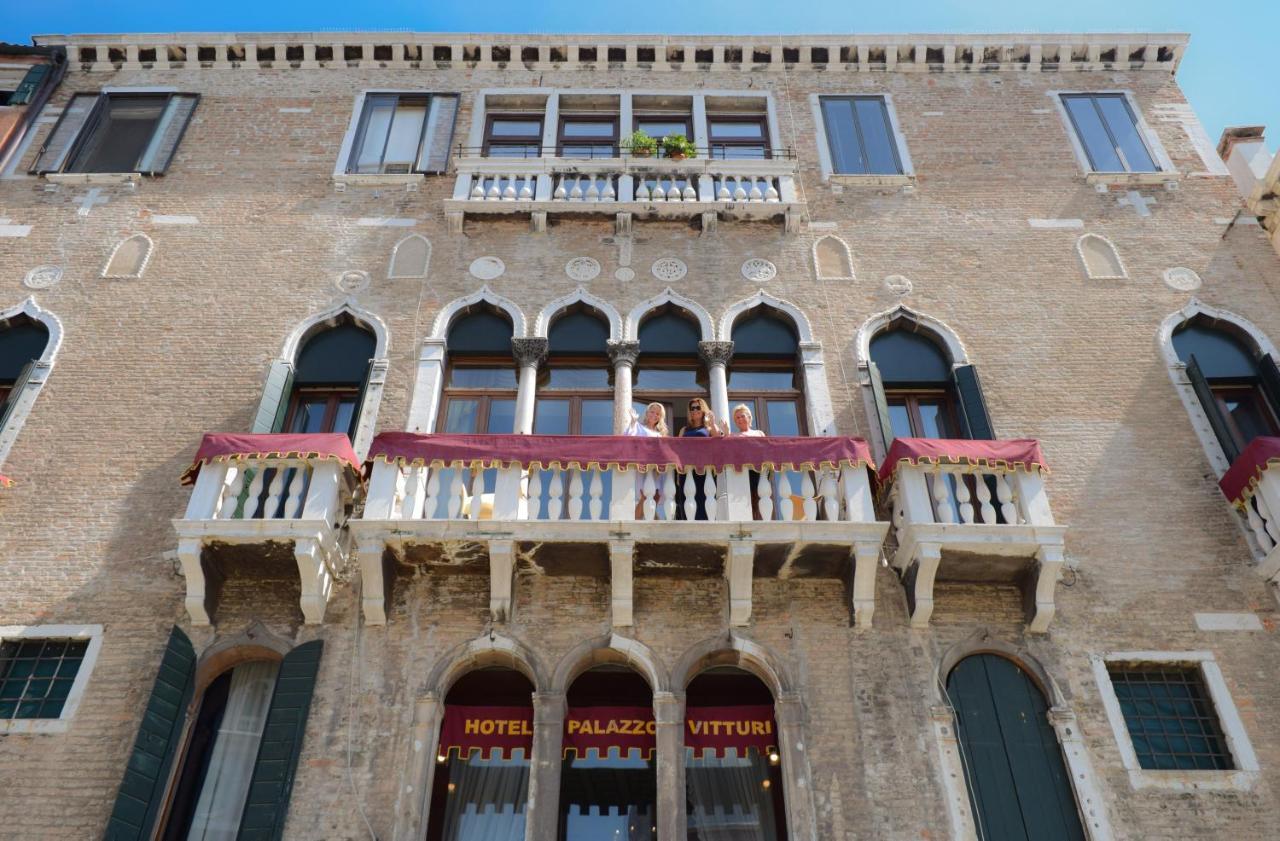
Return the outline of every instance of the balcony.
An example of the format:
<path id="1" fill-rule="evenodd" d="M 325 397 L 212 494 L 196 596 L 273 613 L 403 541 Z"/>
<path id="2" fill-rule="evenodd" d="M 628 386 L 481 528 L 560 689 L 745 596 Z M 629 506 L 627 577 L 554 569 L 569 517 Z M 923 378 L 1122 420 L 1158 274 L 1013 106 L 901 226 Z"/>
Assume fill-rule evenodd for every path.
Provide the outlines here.
<path id="1" fill-rule="evenodd" d="M 610 158 L 562 158 L 551 156 L 523 158 L 481 157 L 478 149 L 461 149 L 454 161 L 457 173 L 453 198 L 445 201 L 445 213 L 457 231 L 466 215 L 529 215 L 534 230 L 544 230 L 548 216 L 615 215 L 620 232 L 628 229 L 633 218 L 680 219 L 700 218 L 705 230 L 712 230 L 719 219 L 783 220 L 786 231 L 796 232 L 805 207 L 796 194 L 796 161 L 791 153 L 776 153 L 768 159 L 710 159 L 702 149 L 698 157 L 682 160 L 626 155 Z"/>
<path id="2" fill-rule="evenodd" d="M 257 435 L 207 434 L 182 482 L 195 485 L 184 517 L 172 520 L 179 539 L 178 556 L 187 584 L 186 607 L 193 625 L 210 625 L 221 584 L 232 575 L 255 579 L 299 578 L 301 591 L 300 606 L 306 624 L 322 622 L 340 549 L 339 538 L 358 480 L 358 464 L 347 437 L 341 434 L 299 435 Z"/>
<path id="3" fill-rule="evenodd" d="M 1259 560 L 1257 567 L 1259 574 L 1269 581 L 1280 583 L 1280 470 L 1270 469 L 1280 464 L 1280 437 L 1257 437 L 1243 450 L 1220 481 L 1220 487 L 1227 498 L 1237 509 L 1243 517 L 1256 546 Z"/>
<path id="4" fill-rule="evenodd" d="M 898 546 L 892 562 L 908 590 L 912 628 L 927 628 L 933 610 L 935 581 L 1021 585 L 1029 608 L 1028 631 L 1045 632 L 1055 612 L 1055 590 L 1064 560 L 1063 544 L 1066 527 L 1055 525 L 1041 476 L 1045 465 L 1036 440 L 986 441 L 898 438 L 893 443 L 879 474 L 892 511 L 892 521 Z"/>
<path id="5" fill-rule="evenodd" d="M 613 625 L 631 626 L 633 576 L 724 576 L 728 583 L 731 625 L 746 625 L 750 619 L 753 577 L 844 577 L 852 573 L 854 618 L 864 628 L 872 622 L 876 561 L 889 524 L 874 519 L 869 452 L 863 440 L 848 438 L 756 438 L 696 439 L 515 435 L 423 435 L 387 432 L 374 440 L 369 490 L 362 517 L 349 522 L 360 558 L 366 622 L 386 623 L 385 604 L 397 567 L 490 576 L 490 611 L 496 622 L 510 617 L 517 574 L 596 575 L 611 579 Z"/>

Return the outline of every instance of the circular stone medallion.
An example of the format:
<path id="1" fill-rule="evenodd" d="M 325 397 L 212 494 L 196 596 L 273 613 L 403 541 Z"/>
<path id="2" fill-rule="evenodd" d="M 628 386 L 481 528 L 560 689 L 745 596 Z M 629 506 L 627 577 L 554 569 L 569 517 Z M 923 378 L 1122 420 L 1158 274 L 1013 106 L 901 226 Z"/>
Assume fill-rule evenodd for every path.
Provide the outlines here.
<path id="1" fill-rule="evenodd" d="M 635 279 L 635 272 L 632 268 L 624 266 L 617 269 L 614 274 L 615 278 L 619 281 L 624 282 L 629 282 Z"/>
<path id="2" fill-rule="evenodd" d="M 890 275 L 885 278 L 884 283 L 885 289 L 890 292 L 900 296 L 909 294 L 913 288 L 912 280 L 902 275 Z"/>
<path id="3" fill-rule="evenodd" d="M 741 269 L 742 276 L 749 281 L 766 282 L 776 277 L 777 271 L 776 266 L 769 261 L 759 258 L 752 258 L 743 263 Z"/>
<path id="4" fill-rule="evenodd" d="M 565 267 L 565 271 L 569 278 L 581 282 L 589 281 L 597 277 L 601 271 L 600 263 L 592 257 L 580 256 L 570 259 Z"/>
<path id="5" fill-rule="evenodd" d="M 493 280 L 505 273 L 505 264 L 501 259 L 495 256 L 484 256 L 473 261 L 469 268 L 470 274 L 477 279 L 486 280 Z"/>
<path id="6" fill-rule="evenodd" d="M 57 284 L 63 276 L 63 270 L 59 267 L 46 265 L 34 268 L 27 273 L 23 281 L 24 285 L 31 289 L 47 289 Z"/>
<path id="7" fill-rule="evenodd" d="M 1202 280 L 1196 272 L 1186 267 L 1175 267 L 1164 270 L 1163 276 L 1165 283 L 1174 290 L 1187 292 L 1196 290 L 1202 286 Z"/>
<path id="8" fill-rule="evenodd" d="M 355 294 L 365 291 L 370 285 L 370 276 L 366 271 L 350 270 L 341 273 L 335 284 L 338 289 L 347 294 Z"/>
<path id="9" fill-rule="evenodd" d="M 669 282 L 680 280 L 687 274 L 687 267 L 685 263 L 677 258 L 671 257 L 663 257 L 653 263 L 651 269 L 652 275 L 659 280 Z"/>

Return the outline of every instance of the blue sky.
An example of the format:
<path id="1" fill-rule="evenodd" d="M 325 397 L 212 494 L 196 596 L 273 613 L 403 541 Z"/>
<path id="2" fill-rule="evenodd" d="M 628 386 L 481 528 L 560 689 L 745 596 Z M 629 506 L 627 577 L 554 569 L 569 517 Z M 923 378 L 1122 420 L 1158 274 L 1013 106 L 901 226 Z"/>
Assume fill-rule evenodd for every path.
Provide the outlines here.
<path id="1" fill-rule="evenodd" d="M 0 13 L 0 39 L 25 44 L 36 33 L 325 30 L 376 29 L 476 32 L 720 33 L 737 34 L 936 32 L 1107 32 L 1162 31 L 1190 32 L 1193 40 L 1179 71 L 1180 83 L 1214 141 L 1225 125 L 1268 124 L 1271 148 L 1280 140 L 1280 46 L 1274 36 L 1280 29 L 1280 0 L 1060 0 L 1052 3 L 1018 0 L 924 0 L 868 3 L 855 0 L 704 0 L 639 0 L 635 2 L 562 2 L 558 0 L 456 0 L 381 0 L 368 4 L 331 0 L 224 0 L 196 3 L 185 0 L 46 0 L 32 3 L 0 0 L 7 8 Z"/>

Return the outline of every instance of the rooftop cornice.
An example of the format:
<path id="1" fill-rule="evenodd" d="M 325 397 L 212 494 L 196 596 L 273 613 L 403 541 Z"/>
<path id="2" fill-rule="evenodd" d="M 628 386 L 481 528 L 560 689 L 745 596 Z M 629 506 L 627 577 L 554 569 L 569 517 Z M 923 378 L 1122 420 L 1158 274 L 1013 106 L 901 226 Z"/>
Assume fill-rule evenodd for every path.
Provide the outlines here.
<path id="1" fill-rule="evenodd" d="M 1040 33 L 829 35 L 620 35 L 370 32 L 208 33 L 177 33 L 42 35 L 32 38 L 37 45 L 67 47 L 72 66 L 85 71 L 109 70 L 126 66 L 187 67 L 192 51 L 197 65 L 210 68 L 427 67 L 489 68 L 518 62 L 532 68 L 591 65 L 659 70 L 740 70 L 833 69 L 914 72 L 982 71 L 1148 70 L 1175 73 L 1190 36 L 1183 33 Z"/>

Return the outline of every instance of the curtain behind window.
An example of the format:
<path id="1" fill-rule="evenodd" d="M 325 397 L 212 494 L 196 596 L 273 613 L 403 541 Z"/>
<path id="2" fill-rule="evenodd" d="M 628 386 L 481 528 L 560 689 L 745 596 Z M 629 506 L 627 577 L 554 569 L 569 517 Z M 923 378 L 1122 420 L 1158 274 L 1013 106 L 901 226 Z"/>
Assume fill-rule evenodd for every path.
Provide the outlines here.
<path id="1" fill-rule="evenodd" d="M 524 841 L 529 775 L 529 763 L 520 751 L 513 751 L 512 759 L 484 759 L 476 752 L 467 758 L 453 757 L 449 763 L 449 795 L 445 812 L 444 841 Z"/>
<path id="2" fill-rule="evenodd" d="M 731 748 L 726 750 L 724 757 L 716 757 L 708 753 L 702 758 L 695 758 L 690 748 L 686 762 L 686 788 L 688 799 L 688 839 L 696 841 L 776 841 L 773 795 L 770 789 L 770 770 L 767 759 L 754 750 L 747 750 L 744 756 L 740 756 Z"/>

